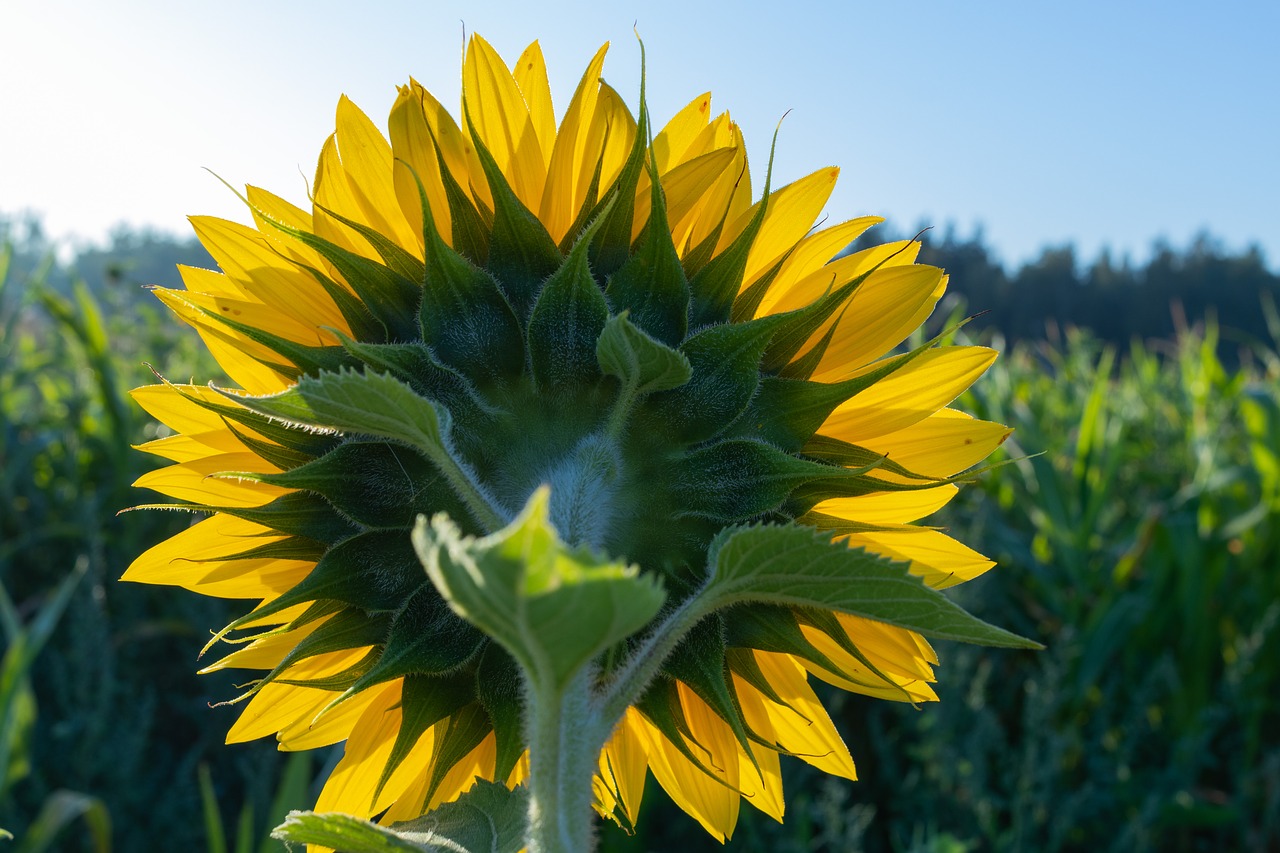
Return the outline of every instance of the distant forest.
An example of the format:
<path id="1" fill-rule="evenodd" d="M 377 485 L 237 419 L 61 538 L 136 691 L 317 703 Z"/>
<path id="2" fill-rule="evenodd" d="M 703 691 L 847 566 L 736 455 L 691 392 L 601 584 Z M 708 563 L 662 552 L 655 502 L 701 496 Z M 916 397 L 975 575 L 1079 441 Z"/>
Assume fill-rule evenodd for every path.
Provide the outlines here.
<path id="1" fill-rule="evenodd" d="M 1081 260 L 1071 246 L 1044 249 L 1039 258 L 1016 269 L 1005 268 L 979 232 L 966 238 L 947 228 L 924 233 L 920 262 L 941 266 L 950 274 L 949 299 L 966 313 L 978 315 L 966 330 L 979 337 L 995 332 L 1009 343 L 1057 337 L 1070 327 L 1084 328 L 1100 339 L 1124 347 L 1134 339 L 1172 339 L 1180 326 L 1216 320 L 1225 344 L 1277 343 L 1280 336 L 1280 275 L 1269 270 L 1261 250 L 1255 246 L 1238 253 L 1227 252 L 1215 238 L 1202 234 L 1181 250 L 1159 242 L 1143 265 L 1115 261 L 1107 251 L 1088 263 Z M 117 306 L 146 297 L 142 285 L 181 286 L 175 264 L 211 267 L 214 262 L 194 238 L 180 239 L 164 232 L 118 228 L 103 246 L 80 246 L 55 264 L 54 247 L 35 218 L 0 216 L 0 243 L 14 247 L 9 280 L 23 280 L 26 274 L 43 270 L 47 281 L 61 291 L 74 276 L 84 279 L 93 291 Z M 864 238 L 865 246 L 902 238 L 904 234 L 884 224 Z"/>

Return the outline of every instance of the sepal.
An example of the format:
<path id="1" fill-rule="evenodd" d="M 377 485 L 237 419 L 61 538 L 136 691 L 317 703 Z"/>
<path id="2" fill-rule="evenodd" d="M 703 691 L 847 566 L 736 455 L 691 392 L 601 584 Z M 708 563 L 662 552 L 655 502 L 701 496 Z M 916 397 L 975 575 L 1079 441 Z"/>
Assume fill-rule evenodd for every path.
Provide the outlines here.
<path id="1" fill-rule="evenodd" d="M 615 205 L 611 203 L 578 239 L 562 266 L 547 279 L 538 295 L 528 324 L 528 355 L 534 378 L 540 388 L 551 393 L 580 386 L 600 376 L 596 355 L 596 345 L 609 316 L 606 300 L 592 273 L 588 260 L 588 247 Z"/>
<path id="2" fill-rule="evenodd" d="M 689 442 L 701 441 L 719 433 L 748 406 L 760 383 L 759 364 L 761 356 L 780 320 L 775 316 L 743 324 L 728 324 L 711 326 L 690 337 L 680 348 L 692 367 L 692 377 L 688 383 L 679 388 L 651 396 L 649 403 L 661 419 L 667 421 L 679 437 Z"/>

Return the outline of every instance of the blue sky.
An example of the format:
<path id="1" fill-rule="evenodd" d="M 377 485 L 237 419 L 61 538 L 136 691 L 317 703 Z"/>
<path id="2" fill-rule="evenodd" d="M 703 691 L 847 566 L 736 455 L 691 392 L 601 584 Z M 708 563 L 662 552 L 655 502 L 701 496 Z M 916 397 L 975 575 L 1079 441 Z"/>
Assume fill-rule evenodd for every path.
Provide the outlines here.
<path id="1" fill-rule="evenodd" d="M 412 74 L 447 103 L 457 103 L 463 30 L 483 34 L 510 61 L 535 37 L 543 45 L 559 110 L 598 44 L 612 42 L 604 76 L 634 103 L 640 71 L 633 22 L 646 42 L 650 111 L 659 122 L 705 90 L 742 125 L 757 169 L 763 169 L 773 128 L 785 112 L 775 171 L 783 183 L 829 164 L 844 169 L 827 211 L 838 220 L 866 213 L 885 215 L 902 229 L 953 224 L 965 235 L 981 223 L 987 240 L 1008 264 L 1032 259 L 1043 246 L 1074 242 L 1087 261 L 1106 246 L 1141 261 L 1157 237 L 1180 247 L 1205 228 L 1234 250 L 1259 242 L 1272 268 L 1280 268 L 1280 52 L 1271 44 L 1280 28 L 1280 3 L 1107 2 L 747 2 L 719 4 L 657 0 L 603 4 L 556 0 L 519 4 L 488 2 L 273 2 L 233 0 L 201 5 L 150 0 L 9 2 L 0 13 L 0 213 L 36 210 L 53 236 L 100 239 L 119 221 L 186 234 L 185 215 L 206 213 L 244 219 L 237 200 L 201 167 L 208 167 L 234 184 L 257 183 L 300 202 L 340 94 L 345 92 L 382 124 L 398 85 Z"/>

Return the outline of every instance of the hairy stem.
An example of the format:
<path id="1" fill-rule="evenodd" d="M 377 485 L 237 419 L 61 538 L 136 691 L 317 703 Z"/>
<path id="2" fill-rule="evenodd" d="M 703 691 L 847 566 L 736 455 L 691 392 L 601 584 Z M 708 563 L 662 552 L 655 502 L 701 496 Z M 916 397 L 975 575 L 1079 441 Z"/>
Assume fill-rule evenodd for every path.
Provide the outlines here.
<path id="1" fill-rule="evenodd" d="M 585 666 L 561 692 L 551 689 L 538 690 L 531 685 L 526 708 L 530 766 L 527 853 L 590 853 L 594 848 L 593 790 L 592 781 L 608 731 L 602 727 L 590 693 L 595 668 Z"/>
<path id="2" fill-rule="evenodd" d="M 674 609 L 649 633 L 605 686 L 600 699 L 600 719 L 610 725 L 610 731 L 621 719 L 627 708 L 636 702 L 674 650 L 690 631 L 708 612 L 706 597 L 701 589 Z"/>

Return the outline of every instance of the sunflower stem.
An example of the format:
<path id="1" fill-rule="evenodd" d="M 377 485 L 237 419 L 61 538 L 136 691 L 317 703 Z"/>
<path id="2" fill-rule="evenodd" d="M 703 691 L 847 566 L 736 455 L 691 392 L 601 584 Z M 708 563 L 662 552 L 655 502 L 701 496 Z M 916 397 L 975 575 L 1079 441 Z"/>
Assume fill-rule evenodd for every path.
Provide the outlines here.
<path id="1" fill-rule="evenodd" d="M 466 505 L 474 520 L 488 533 L 493 533 L 506 525 L 509 520 L 492 501 L 475 479 L 471 472 L 456 460 L 450 451 L 433 456 L 433 460 L 449 482 L 455 493 Z"/>
<path id="2" fill-rule="evenodd" d="M 615 402 L 605 429 L 605 435 L 616 442 L 621 436 L 637 394 L 638 383 L 630 381 L 624 383 L 618 397 Z"/>
<path id="3" fill-rule="evenodd" d="M 527 853 L 591 853 L 595 846 L 594 823 L 592 811 L 593 788 L 592 781 L 607 734 L 601 735 L 601 718 L 592 701 L 591 688 L 595 673 L 593 667 L 583 667 L 561 691 L 550 685 L 537 686 L 530 682 L 526 707 L 530 770 L 528 780 L 530 793 L 528 813 Z"/>

